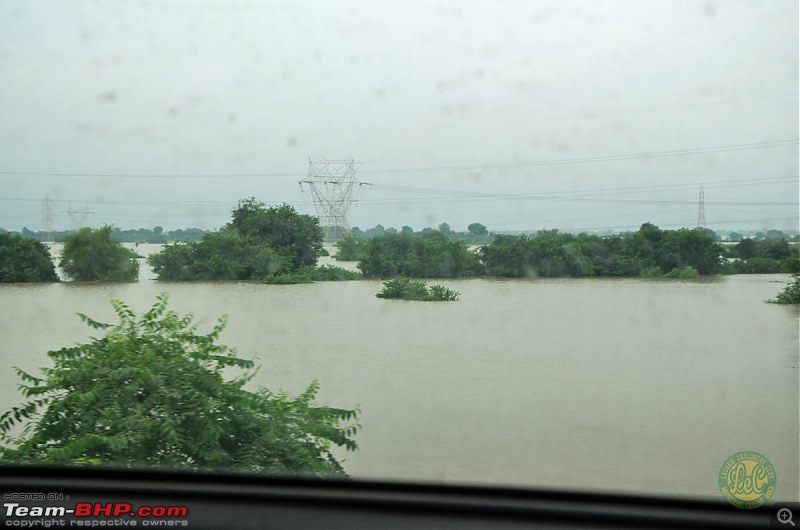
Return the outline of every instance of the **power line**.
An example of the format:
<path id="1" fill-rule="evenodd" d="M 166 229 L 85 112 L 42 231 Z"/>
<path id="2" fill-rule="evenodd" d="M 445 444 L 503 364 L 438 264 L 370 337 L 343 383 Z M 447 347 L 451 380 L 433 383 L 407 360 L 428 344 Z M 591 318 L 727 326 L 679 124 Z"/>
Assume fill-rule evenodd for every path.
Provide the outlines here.
<path id="1" fill-rule="evenodd" d="M 423 173 L 446 171 L 456 171 L 500 169 L 595 162 L 601 162 L 645 158 L 667 157 L 777 147 L 799 144 L 797 139 L 718 146 L 677 150 L 655 151 L 613 155 L 604 155 L 574 158 L 552 159 L 523 162 L 418 167 L 366 170 L 360 170 L 360 174 L 374 174 Z M 154 174 L 140 173 L 82 173 L 37 171 L 18 171 L 2 170 L 0 175 L 31 176 L 53 176 L 95 178 L 270 178 L 304 177 L 304 173 L 289 172 L 275 173 L 262 172 L 258 173 L 171 174 L 167 173 Z"/>
<path id="2" fill-rule="evenodd" d="M 308 161 L 308 176 L 299 182 L 302 192 L 304 183 L 310 190 L 319 221 L 324 233 L 324 239 L 328 242 L 334 242 L 350 234 L 350 229 L 348 215 L 354 201 L 353 196 L 356 185 L 360 183 L 355 176 L 356 168 L 354 159 L 340 160 L 322 159 L 315 162 L 309 156 Z"/>
<path id="3" fill-rule="evenodd" d="M 645 186 L 610 188 L 572 189 L 561 191 L 539 192 L 534 194 L 543 196 L 570 193 L 594 195 L 611 193 L 620 194 L 652 192 L 671 192 L 697 188 L 697 183 L 687 183 L 685 184 L 651 185 Z M 797 181 L 800 176 L 794 176 L 757 178 L 730 180 L 711 181 L 708 187 L 721 188 L 783 183 Z M 388 191 L 457 194 L 472 196 L 476 195 L 481 196 L 486 192 L 474 192 L 458 190 L 429 188 L 414 187 L 373 184 L 373 189 L 384 189 Z"/>
<path id="4" fill-rule="evenodd" d="M 412 187 L 373 184 L 372 188 L 394 192 L 409 192 L 434 194 L 443 196 L 376 199 L 365 199 L 358 202 L 366 204 L 407 203 L 411 202 L 426 203 L 445 201 L 470 200 L 572 200 L 580 202 L 613 202 L 696 204 L 696 201 L 686 200 L 652 199 L 625 199 L 597 197 L 597 195 L 643 193 L 654 193 L 673 192 L 696 188 L 698 183 L 656 185 L 610 188 L 573 189 L 545 192 L 517 193 L 499 193 L 430 188 Z M 798 181 L 799 175 L 788 176 L 710 181 L 704 183 L 705 188 L 720 189 L 747 186 L 758 186 L 780 184 Z M 135 201 L 94 199 L 92 203 L 99 204 L 137 206 L 231 206 L 233 201 Z M 710 204 L 745 206 L 796 206 L 798 202 L 758 201 L 706 201 Z M 15 202 L 33 202 L 39 200 L 31 198 L 0 197 L 0 201 Z M 314 201 L 292 201 L 292 205 L 312 205 Z M 68 203 L 72 200 L 61 199 L 52 202 Z M 578 194 L 582 197 L 570 197 L 565 194 Z"/>

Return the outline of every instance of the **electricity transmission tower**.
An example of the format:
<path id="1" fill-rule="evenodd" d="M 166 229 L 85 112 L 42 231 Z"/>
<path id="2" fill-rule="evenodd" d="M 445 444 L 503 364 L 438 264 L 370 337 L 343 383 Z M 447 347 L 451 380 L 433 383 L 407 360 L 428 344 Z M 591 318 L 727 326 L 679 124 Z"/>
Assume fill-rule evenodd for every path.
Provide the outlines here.
<path id="1" fill-rule="evenodd" d="M 53 216 L 52 201 L 50 198 L 49 193 L 46 193 L 45 197 L 42 202 L 42 227 L 44 234 L 44 242 L 52 242 Z"/>
<path id="2" fill-rule="evenodd" d="M 70 219 L 73 229 L 77 231 L 85 226 L 89 215 L 90 214 L 95 212 L 88 210 L 88 204 L 87 202 L 82 210 L 73 209 L 70 201 L 69 205 L 69 209 L 62 213 L 67 213 Z"/>
<path id="3" fill-rule="evenodd" d="M 309 156 L 308 163 L 308 174 L 307 179 L 298 181 L 303 192 L 303 183 L 307 185 L 311 193 L 324 235 L 325 242 L 334 242 L 350 234 L 350 228 L 348 220 L 349 211 L 354 201 L 353 196 L 356 185 L 366 184 L 357 180 L 355 176 L 355 163 L 354 159 L 336 160 L 330 160 L 326 159 L 314 161 Z"/>
<path id="4" fill-rule="evenodd" d="M 697 228 L 707 228 L 705 216 L 704 199 L 704 191 L 702 183 L 701 185 L 699 195 L 699 205 L 697 221 Z"/>

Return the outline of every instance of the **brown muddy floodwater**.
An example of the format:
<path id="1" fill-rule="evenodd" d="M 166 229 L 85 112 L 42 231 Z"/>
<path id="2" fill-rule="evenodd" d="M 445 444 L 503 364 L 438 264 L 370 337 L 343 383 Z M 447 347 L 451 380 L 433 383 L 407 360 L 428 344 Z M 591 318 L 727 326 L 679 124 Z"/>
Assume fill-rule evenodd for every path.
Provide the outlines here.
<path id="1" fill-rule="evenodd" d="M 345 468 L 353 476 L 691 495 L 718 499 L 717 473 L 728 455 L 748 449 L 769 457 L 779 477 L 773 501 L 797 501 L 799 468 L 798 308 L 763 303 L 780 291 L 786 275 L 733 276 L 698 282 L 615 279 L 450 280 L 439 282 L 462 293 L 456 303 L 420 303 L 376 299 L 380 281 L 359 281 L 282 286 L 235 283 L 158 283 L 147 270 L 140 282 L 127 284 L 0 285 L 0 396 L 5 409 L 21 401 L 13 365 L 29 370 L 48 364 L 46 351 L 86 340 L 92 333 L 74 314 L 79 311 L 100 320 L 113 321 L 111 299 L 121 299 L 139 313 L 150 306 L 159 292 L 168 291 L 174 310 L 194 313 L 205 332 L 222 313 L 230 317 L 222 340 L 262 364 L 257 383 L 298 393 L 314 378 L 321 382 L 320 402 L 338 407 L 361 407 L 360 451 L 346 454 Z M 140 252 L 152 252 L 155 246 L 141 245 Z"/>

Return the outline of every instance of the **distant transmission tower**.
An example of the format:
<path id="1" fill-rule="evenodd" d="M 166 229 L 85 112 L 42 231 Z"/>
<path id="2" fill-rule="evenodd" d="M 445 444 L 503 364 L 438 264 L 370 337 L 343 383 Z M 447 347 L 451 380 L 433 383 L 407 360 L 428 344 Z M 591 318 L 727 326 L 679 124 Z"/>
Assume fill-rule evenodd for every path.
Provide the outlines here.
<path id="1" fill-rule="evenodd" d="M 44 234 L 44 242 L 52 242 L 53 218 L 52 200 L 50 198 L 49 193 L 46 193 L 45 197 L 42 202 L 42 227 Z"/>
<path id="2" fill-rule="evenodd" d="M 308 178 L 299 182 L 302 192 L 304 183 L 309 187 L 325 238 L 325 242 L 333 242 L 350 234 L 348 218 L 349 212 L 353 202 L 354 187 L 363 184 L 355 178 L 355 163 L 354 159 L 340 160 L 319 160 L 315 162 L 309 156 L 308 163 Z"/>
<path id="3" fill-rule="evenodd" d="M 701 183 L 699 194 L 699 205 L 697 221 L 697 228 L 707 228 L 705 216 L 704 201 L 704 189 Z"/>
<path id="4" fill-rule="evenodd" d="M 77 231 L 85 226 L 89 215 L 90 214 L 95 212 L 88 210 L 88 203 L 86 203 L 83 210 L 73 209 L 70 201 L 69 205 L 69 209 L 62 213 L 67 213 L 70 219 L 73 229 Z"/>

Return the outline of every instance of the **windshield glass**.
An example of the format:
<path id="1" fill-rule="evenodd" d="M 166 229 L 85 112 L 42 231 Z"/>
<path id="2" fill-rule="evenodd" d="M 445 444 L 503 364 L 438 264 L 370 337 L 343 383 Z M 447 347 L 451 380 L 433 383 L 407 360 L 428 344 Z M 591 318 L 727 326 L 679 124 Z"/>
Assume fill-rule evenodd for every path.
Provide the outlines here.
<path id="1" fill-rule="evenodd" d="M 577 490 L 652 493 L 754 502 L 799 501 L 798 273 L 798 4 L 793 1 L 552 1 L 273 2 L 208 0 L 29 2 L 19 0 L 0 7 L 0 183 L 0 389 L 3 462 L 50 463 L 515 485 Z M 757 485 L 741 493 L 732 465 L 746 461 L 740 471 Z"/>

